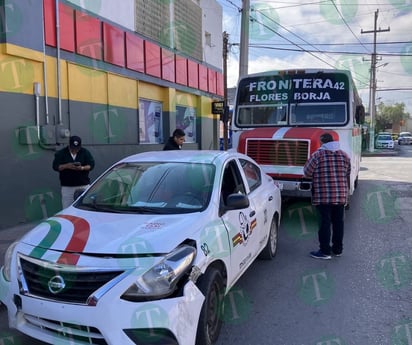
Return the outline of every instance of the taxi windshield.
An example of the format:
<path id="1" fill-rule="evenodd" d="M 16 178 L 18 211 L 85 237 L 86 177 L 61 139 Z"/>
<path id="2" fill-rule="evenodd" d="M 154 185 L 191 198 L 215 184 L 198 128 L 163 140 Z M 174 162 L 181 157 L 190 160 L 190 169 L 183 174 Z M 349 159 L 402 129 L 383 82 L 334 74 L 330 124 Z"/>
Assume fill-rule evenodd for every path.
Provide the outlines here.
<path id="1" fill-rule="evenodd" d="M 172 214 L 198 212 L 205 209 L 209 203 L 212 191 L 215 169 L 211 164 L 168 162 L 139 162 L 135 163 L 123 163 L 114 167 L 98 180 L 82 197 L 75 205 L 79 208 L 104 212 L 129 213 L 137 213 Z"/>

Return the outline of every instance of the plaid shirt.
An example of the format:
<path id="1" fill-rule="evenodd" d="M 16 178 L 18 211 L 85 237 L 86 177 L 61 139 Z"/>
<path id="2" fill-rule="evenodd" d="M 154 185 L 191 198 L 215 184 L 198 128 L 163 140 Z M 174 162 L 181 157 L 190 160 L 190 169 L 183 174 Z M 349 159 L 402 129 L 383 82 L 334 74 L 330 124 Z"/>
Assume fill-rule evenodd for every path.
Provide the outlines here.
<path id="1" fill-rule="evenodd" d="M 309 158 L 304 167 L 304 175 L 312 178 L 312 205 L 327 204 L 347 204 L 349 193 L 349 186 L 351 167 L 350 158 L 345 152 L 339 149 L 335 150 L 329 150 L 322 147 Z"/>

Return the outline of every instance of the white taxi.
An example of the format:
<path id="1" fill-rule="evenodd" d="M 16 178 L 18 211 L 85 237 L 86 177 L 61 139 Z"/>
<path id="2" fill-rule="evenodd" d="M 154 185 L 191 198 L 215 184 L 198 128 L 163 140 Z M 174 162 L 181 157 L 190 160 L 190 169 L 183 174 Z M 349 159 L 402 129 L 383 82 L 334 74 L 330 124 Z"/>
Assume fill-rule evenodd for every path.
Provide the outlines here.
<path id="1" fill-rule="evenodd" d="M 258 256 L 268 259 L 275 257 L 277 248 L 278 228 L 281 216 L 281 204 L 280 191 L 271 178 L 249 157 L 235 152 L 182 150 L 141 153 L 121 160 L 106 171 L 71 206 L 41 223 L 8 248 L 0 277 L 0 299 L 7 307 L 10 327 L 50 344 L 165 344 L 194 345 L 212 344 L 217 340 L 222 323 L 224 296 Z"/>

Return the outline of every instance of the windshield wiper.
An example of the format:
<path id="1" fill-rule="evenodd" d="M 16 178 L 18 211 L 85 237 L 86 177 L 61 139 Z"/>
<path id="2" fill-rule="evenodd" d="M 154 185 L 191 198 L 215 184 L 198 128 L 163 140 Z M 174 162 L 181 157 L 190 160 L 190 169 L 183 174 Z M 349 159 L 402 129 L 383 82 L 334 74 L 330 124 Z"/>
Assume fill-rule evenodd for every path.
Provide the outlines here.
<path id="1" fill-rule="evenodd" d="M 128 207 L 128 211 L 135 213 L 148 214 L 172 214 L 177 210 L 169 208 L 165 208 L 142 206 L 136 206 L 138 207 L 132 206 L 134 207 Z"/>
<path id="2" fill-rule="evenodd" d="M 111 205 L 99 204 L 95 203 L 89 204 L 82 203 L 78 205 L 76 205 L 80 208 L 96 211 L 102 212 L 119 213 L 124 213 L 124 210 L 122 209 L 116 208 L 115 206 Z"/>

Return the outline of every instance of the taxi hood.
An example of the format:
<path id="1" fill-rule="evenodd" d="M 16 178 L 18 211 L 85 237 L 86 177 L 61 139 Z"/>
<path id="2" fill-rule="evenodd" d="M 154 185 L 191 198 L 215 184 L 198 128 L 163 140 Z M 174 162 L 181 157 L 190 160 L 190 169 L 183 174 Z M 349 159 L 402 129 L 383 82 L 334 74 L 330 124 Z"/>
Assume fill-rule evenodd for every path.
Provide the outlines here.
<path id="1" fill-rule="evenodd" d="M 53 251 L 103 255 L 118 254 L 141 254 L 168 253 L 185 240 L 191 237 L 198 227 L 199 219 L 212 219 L 200 217 L 198 212 L 185 214 L 184 217 L 180 214 L 167 215 L 139 214 L 128 214 L 106 213 L 80 210 L 71 207 L 63 211 L 39 224 L 22 238 L 21 242 L 34 247 Z"/>

